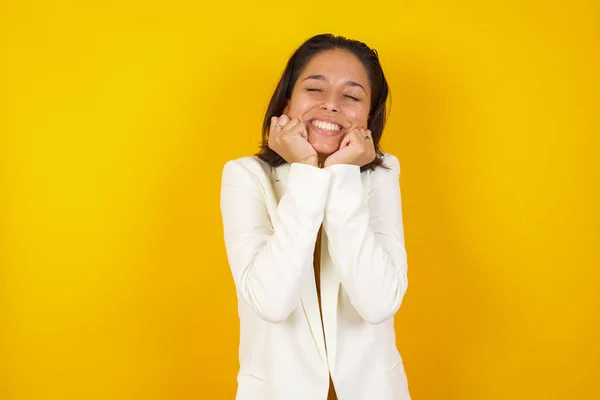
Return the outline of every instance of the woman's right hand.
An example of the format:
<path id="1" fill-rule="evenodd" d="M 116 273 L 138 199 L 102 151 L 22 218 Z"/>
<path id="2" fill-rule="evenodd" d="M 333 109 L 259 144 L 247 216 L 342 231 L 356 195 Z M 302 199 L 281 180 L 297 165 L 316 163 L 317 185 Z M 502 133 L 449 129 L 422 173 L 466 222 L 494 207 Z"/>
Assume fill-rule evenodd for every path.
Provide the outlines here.
<path id="1" fill-rule="evenodd" d="M 291 119 L 285 114 L 280 117 L 272 117 L 268 140 L 268 146 L 277 153 L 290 164 L 296 162 L 300 162 L 318 167 L 318 156 L 316 151 L 308 141 L 308 134 L 305 125 L 297 118 Z"/>

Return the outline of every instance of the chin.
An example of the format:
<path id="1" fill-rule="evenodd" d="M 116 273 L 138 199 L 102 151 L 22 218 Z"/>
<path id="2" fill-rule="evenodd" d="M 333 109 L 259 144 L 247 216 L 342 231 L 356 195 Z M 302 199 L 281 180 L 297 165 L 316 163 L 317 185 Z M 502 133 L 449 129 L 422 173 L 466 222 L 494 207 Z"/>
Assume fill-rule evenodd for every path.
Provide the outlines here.
<path id="1" fill-rule="evenodd" d="M 334 153 L 338 149 L 332 149 L 331 147 L 321 148 L 323 147 L 314 146 L 315 149 L 318 154 L 323 157 L 327 157 Z"/>
<path id="2" fill-rule="evenodd" d="M 339 143 L 321 143 L 317 142 L 315 143 L 311 143 L 311 144 L 318 154 L 325 156 L 331 155 L 339 149 Z"/>

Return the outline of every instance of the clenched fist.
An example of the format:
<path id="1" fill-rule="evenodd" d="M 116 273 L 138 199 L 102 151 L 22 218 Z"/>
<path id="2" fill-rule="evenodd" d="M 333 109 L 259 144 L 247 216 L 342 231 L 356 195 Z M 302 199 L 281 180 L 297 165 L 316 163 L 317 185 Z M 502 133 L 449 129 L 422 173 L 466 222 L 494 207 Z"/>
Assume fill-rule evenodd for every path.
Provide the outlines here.
<path id="1" fill-rule="evenodd" d="M 376 158 L 376 154 L 372 138 L 371 131 L 363 128 L 356 128 L 347 133 L 343 139 L 338 150 L 327 158 L 324 163 L 324 167 L 337 164 L 353 164 L 361 167 L 371 162 Z"/>
<path id="2" fill-rule="evenodd" d="M 318 166 L 318 156 L 316 151 L 308 141 L 308 133 L 303 122 L 296 118 L 291 119 L 285 114 L 280 117 L 272 117 L 268 140 L 268 146 L 289 163 L 300 162 L 314 166 Z"/>

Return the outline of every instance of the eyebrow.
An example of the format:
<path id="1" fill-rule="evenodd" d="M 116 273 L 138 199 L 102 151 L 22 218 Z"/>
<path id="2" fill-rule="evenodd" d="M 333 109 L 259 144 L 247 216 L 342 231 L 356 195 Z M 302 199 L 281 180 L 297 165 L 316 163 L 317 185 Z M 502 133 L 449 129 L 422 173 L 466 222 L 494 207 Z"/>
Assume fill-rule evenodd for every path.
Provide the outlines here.
<path id="1" fill-rule="evenodd" d="M 311 79 L 326 81 L 328 80 L 322 75 L 311 75 L 302 80 L 305 81 Z M 350 80 L 347 81 L 346 84 L 352 87 L 360 87 L 366 94 L 366 91 L 364 87 L 360 84 L 354 81 Z"/>

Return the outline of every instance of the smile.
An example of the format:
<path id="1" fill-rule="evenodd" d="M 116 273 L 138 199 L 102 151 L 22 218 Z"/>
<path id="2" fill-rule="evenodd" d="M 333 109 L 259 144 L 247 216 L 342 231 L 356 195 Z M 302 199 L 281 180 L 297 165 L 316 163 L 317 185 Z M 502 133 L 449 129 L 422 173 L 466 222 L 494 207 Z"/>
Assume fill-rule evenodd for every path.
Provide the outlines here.
<path id="1" fill-rule="evenodd" d="M 340 130 L 342 126 L 333 123 L 317 120 L 313 120 L 312 119 L 311 124 L 321 129 L 328 131 L 335 132 Z"/>

